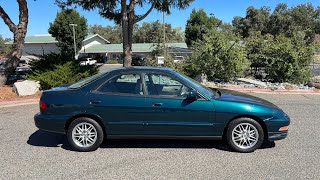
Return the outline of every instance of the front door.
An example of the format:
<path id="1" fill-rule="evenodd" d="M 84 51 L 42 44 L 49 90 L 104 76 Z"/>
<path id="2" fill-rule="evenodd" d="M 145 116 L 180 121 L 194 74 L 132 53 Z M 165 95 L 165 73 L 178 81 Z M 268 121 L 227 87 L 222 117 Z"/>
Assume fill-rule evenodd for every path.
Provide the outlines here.
<path id="1" fill-rule="evenodd" d="M 191 88 L 184 84 L 176 77 L 163 74 L 148 73 L 144 75 L 143 74 L 146 88 L 146 97 L 145 120 L 144 125 L 146 123 L 145 134 L 152 136 L 212 136 L 214 133 L 214 105 L 211 101 L 203 99 L 199 95 L 199 98 L 195 100 L 191 100 L 187 99 L 187 94 L 190 92 Z"/>

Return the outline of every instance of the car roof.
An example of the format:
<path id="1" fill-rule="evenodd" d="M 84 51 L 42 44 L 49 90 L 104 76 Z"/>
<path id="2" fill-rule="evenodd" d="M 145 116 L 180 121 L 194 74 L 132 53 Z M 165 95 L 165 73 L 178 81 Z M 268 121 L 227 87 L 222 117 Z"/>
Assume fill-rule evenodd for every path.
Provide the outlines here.
<path id="1" fill-rule="evenodd" d="M 135 72 L 133 71 L 140 72 L 144 72 L 144 71 L 148 72 L 152 71 L 153 72 L 174 72 L 174 70 L 170 68 L 164 67 L 159 67 L 143 66 L 134 66 L 130 67 L 123 67 L 114 69 L 108 72 Z"/>

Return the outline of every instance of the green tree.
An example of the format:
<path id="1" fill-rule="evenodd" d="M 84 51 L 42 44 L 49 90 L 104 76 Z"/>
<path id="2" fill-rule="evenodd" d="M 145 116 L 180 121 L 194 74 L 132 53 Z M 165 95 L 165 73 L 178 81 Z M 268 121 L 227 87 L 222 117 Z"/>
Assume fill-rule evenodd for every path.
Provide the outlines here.
<path id="1" fill-rule="evenodd" d="M 19 20 L 18 24 L 14 24 L 14 23 L 9 16 L 2 7 L 1 5 L 0 8 L 0 16 L 13 34 L 13 44 L 12 44 L 10 53 L 8 53 L 7 58 L 8 56 L 8 61 L 3 65 L 0 71 L 0 85 L 4 85 L 7 81 L 8 76 L 14 72 L 19 63 L 19 61 L 21 57 L 24 46 L 24 40 L 27 32 L 28 20 L 28 12 L 27 1 L 25 0 L 17 0 L 18 5 L 19 9 Z"/>
<path id="2" fill-rule="evenodd" d="M 74 57 L 74 47 L 73 28 L 69 25 L 72 24 L 78 24 L 75 28 L 76 42 L 76 47 L 78 52 L 81 49 L 82 45 L 82 41 L 84 40 L 87 35 L 87 20 L 82 16 L 75 10 L 70 9 L 66 9 L 59 12 L 57 13 L 56 18 L 53 23 L 50 23 L 50 28 L 49 26 L 48 32 L 54 37 L 55 37 L 58 42 L 58 46 L 61 50 L 61 54 L 65 56 L 69 59 L 73 59 Z"/>
<path id="3" fill-rule="evenodd" d="M 247 59 L 247 55 L 244 47 L 241 43 L 240 38 L 226 32 L 215 30 L 217 29 L 212 29 L 205 34 L 202 41 L 198 41 L 194 43 L 193 48 L 194 50 L 186 68 L 186 71 L 189 76 L 193 77 L 201 73 L 205 74 L 210 78 L 214 78 L 221 79 L 225 81 L 229 81 L 241 76 L 248 67 L 250 63 Z"/>
<path id="4" fill-rule="evenodd" d="M 89 27 L 89 32 L 93 34 L 98 34 L 112 43 L 121 43 L 122 39 L 121 30 L 121 26 L 118 25 L 112 26 L 109 25 L 104 27 L 102 25 L 98 25 L 96 24 L 94 25 Z"/>
<path id="5" fill-rule="evenodd" d="M 289 38 L 282 34 L 278 36 L 276 36 L 272 42 L 270 42 L 271 46 L 264 53 L 268 59 L 267 72 L 270 79 L 276 82 L 285 82 L 300 83 L 304 83 L 309 80 L 310 76 L 310 70 L 309 66 L 311 61 L 314 54 L 314 46 L 308 43 L 305 39 L 306 34 L 302 32 L 298 32 L 293 34 L 292 38 Z"/>
<path id="6" fill-rule="evenodd" d="M 248 37 L 250 33 L 250 31 L 259 31 L 263 33 L 264 34 L 268 31 L 267 27 L 269 19 L 270 13 L 270 8 L 265 6 L 261 7 L 262 8 L 257 9 L 252 6 L 249 6 L 246 11 L 246 17 L 242 18 L 238 16 L 234 17 L 233 21 L 234 31 L 239 34 L 243 37 Z"/>
<path id="7" fill-rule="evenodd" d="M 258 67 L 267 67 L 269 58 L 266 53 L 270 47 L 271 45 L 272 47 L 273 39 L 274 37 L 271 35 L 270 34 L 264 35 L 259 31 L 251 31 L 249 37 L 244 39 L 245 41 L 245 47 L 247 51 L 247 55 L 248 59 L 251 63 L 251 67 L 257 68 Z"/>
<path id="8" fill-rule="evenodd" d="M 245 39 L 245 46 L 247 50 L 248 58 L 251 62 L 253 67 L 265 67 L 268 79 L 275 82 L 282 82 L 303 83 L 307 81 L 310 77 L 310 70 L 309 65 L 311 61 L 314 54 L 314 48 L 313 44 L 308 43 L 305 37 L 307 35 L 303 32 L 296 32 L 292 34 L 292 37 L 288 37 L 284 34 L 282 34 L 275 36 L 269 34 L 263 35 L 259 32 L 251 32 L 250 37 Z"/>
<path id="9" fill-rule="evenodd" d="M 222 23 L 222 21 L 214 17 L 212 13 L 209 17 L 204 10 L 205 9 L 198 9 L 200 10 L 193 9 L 188 20 L 187 21 L 185 33 L 185 40 L 188 46 L 191 47 L 193 42 L 197 41 L 198 40 L 202 40 L 204 35 L 205 35 L 208 30 L 215 29 Z"/>
<path id="10" fill-rule="evenodd" d="M 320 33 L 320 7 L 315 8 L 312 4 L 301 4 L 290 8 L 284 3 L 280 3 L 275 7 L 274 11 L 270 15 L 270 7 L 265 6 L 257 9 L 251 6 L 247 8 L 246 15 L 245 17 L 235 16 L 232 22 L 234 32 L 240 35 L 245 38 L 249 36 L 251 32 L 260 31 L 262 35 L 269 34 L 276 36 L 284 33 L 288 37 L 292 37 L 295 32 L 302 31 L 307 35 L 305 37 L 308 43 L 312 43 L 314 39 L 315 35 Z"/>
<path id="11" fill-rule="evenodd" d="M 188 7 L 190 3 L 195 0 L 161 0 L 163 1 L 155 0 L 107 0 L 94 0 L 90 1 L 68 0 L 55 0 L 61 6 L 69 6 L 74 4 L 80 6 L 86 10 L 97 10 L 101 16 L 111 20 L 115 20 L 116 24 L 121 24 L 122 28 L 122 38 L 124 61 L 124 66 L 126 67 L 131 66 L 132 56 L 132 50 L 133 36 L 134 24 L 142 20 L 150 14 L 153 9 L 170 14 L 171 8 L 184 9 Z M 150 4 L 150 8 L 142 15 L 137 14 L 136 8 L 144 8 Z"/>
<path id="12" fill-rule="evenodd" d="M 142 25 L 136 27 L 133 33 L 133 42 L 136 43 L 161 43 L 163 40 L 163 24 L 158 20 L 159 21 L 150 22 L 146 22 L 142 23 Z M 167 42 L 182 42 L 183 40 L 183 34 L 181 31 L 182 27 L 172 28 L 171 24 L 165 23 L 166 41 Z"/>

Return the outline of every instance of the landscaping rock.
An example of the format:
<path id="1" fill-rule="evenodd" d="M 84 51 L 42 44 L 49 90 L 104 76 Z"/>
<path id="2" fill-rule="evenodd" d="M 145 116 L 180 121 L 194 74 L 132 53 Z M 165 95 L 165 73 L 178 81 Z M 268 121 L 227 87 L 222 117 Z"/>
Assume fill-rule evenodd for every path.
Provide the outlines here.
<path id="1" fill-rule="evenodd" d="M 243 78 L 238 78 L 237 81 L 240 82 L 246 83 L 249 84 L 255 85 L 256 87 L 267 88 L 267 83 L 260 81 L 251 79 Z"/>
<path id="2" fill-rule="evenodd" d="M 312 87 L 314 87 L 318 89 L 320 89 L 320 76 L 315 76 L 317 77 L 313 77 L 309 83 L 308 85 Z"/>
<path id="3" fill-rule="evenodd" d="M 198 75 L 194 78 L 194 79 L 199 82 L 202 83 L 204 83 L 208 82 L 207 77 L 207 75 L 203 73 Z"/>
<path id="4" fill-rule="evenodd" d="M 13 91 L 19 96 L 24 96 L 33 95 L 38 92 L 40 87 L 40 83 L 38 82 L 27 80 L 23 81 L 14 83 L 13 87 Z"/>

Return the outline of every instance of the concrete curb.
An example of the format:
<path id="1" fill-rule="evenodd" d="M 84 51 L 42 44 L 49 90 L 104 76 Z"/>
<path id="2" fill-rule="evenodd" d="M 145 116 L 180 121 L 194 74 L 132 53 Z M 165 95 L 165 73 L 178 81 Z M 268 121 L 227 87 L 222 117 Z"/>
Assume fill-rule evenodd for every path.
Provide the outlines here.
<path id="1" fill-rule="evenodd" d="M 284 90 L 273 90 L 265 88 L 222 88 L 220 89 L 225 89 L 237 91 L 244 92 L 260 93 L 271 94 L 315 94 L 320 95 L 320 91 L 318 92 L 317 92 L 313 90 L 307 89 L 309 90 Z"/>
<path id="2" fill-rule="evenodd" d="M 28 99 L 20 100 L 4 101 L 0 101 L 0 108 L 11 107 L 19 106 L 24 105 L 37 104 L 39 103 L 39 99 L 37 98 L 33 98 L 35 99 Z"/>

